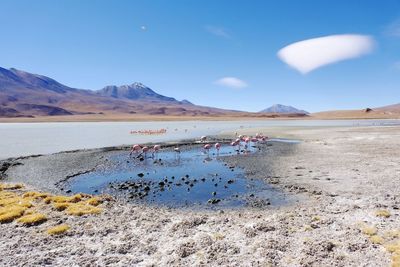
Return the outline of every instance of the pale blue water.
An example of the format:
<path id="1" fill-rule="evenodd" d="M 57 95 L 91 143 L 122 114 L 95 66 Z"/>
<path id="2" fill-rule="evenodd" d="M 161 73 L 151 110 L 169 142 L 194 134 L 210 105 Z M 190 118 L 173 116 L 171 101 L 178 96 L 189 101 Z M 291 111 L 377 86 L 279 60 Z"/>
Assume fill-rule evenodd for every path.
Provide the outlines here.
<path id="1" fill-rule="evenodd" d="M 400 125 L 400 120 L 268 120 L 266 121 L 177 121 L 155 122 L 80 122 L 58 123 L 0 123 L 0 159 L 37 154 L 46 154 L 69 150 L 95 148 L 120 145 L 127 145 L 138 143 L 170 141 L 174 141 L 184 139 L 197 138 L 202 135 L 214 135 L 224 131 L 236 130 L 241 128 L 264 127 L 312 127 L 319 126 L 323 127 L 346 126 L 377 126 Z M 155 135 L 151 136 L 135 135 L 130 134 L 130 130 L 140 130 L 149 129 L 156 130 L 162 128 L 166 128 L 168 132 L 164 135 Z"/>
<path id="2" fill-rule="evenodd" d="M 215 148 L 209 153 L 204 152 L 199 146 L 182 151 L 179 155 L 170 150 L 160 152 L 156 158 L 148 158 L 142 161 L 129 156 L 128 152 L 120 152 L 116 155 L 110 156 L 107 168 L 101 167 L 93 172 L 75 177 L 62 186 L 65 190 L 71 190 L 73 194 L 81 192 L 93 194 L 107 193 L 134 202 L 140 202 L 148 204 L 163 205 L 170 207 L 199 207 L 203 208 L 240 207 L 251 206 L 254 201 L 263 201 L 273 206 L 282 205 L 287 202 L 285 195 L 281 192 L 273 188 L 261 179 L 250 179 L 246 178 L 242 169 L 233 166 L 229 166 L 219 159 L 238 153 L 230 146 L 225 144 L 217 155 Z M 255 153 L 258 149 L 252 146 L 245 156 Z M 218 199 L 219 203 L 208 203 L 213 199 Z M 143 174 L 142 178 L 137 174 Z"/>

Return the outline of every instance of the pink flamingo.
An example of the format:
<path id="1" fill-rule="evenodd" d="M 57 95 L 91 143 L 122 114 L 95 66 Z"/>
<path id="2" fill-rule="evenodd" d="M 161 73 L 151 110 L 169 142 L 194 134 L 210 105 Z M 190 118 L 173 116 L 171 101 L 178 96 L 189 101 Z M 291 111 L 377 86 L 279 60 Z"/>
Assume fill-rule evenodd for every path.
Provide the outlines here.
<path id="1" fill-rule="evenodd" d="M 142 149 L 143 154 L 144 152 L 144 156 L 146 159 L 146 155 L 149 150 L 149 147 L 148 146 L 144 146 Z"/>
<path id="2" fill-rule="evenodd" d="M 257 146 L 257 141 L 258 143 L 259 139 L 254 137 L 250 139 L 252 140 L 250 141 L 255 145 L 253 146 Z"/>
<path id="3" fill-rule="evenodd" d="M 264 144 L 267 140 L 269 138 L 266 136 L 263 136 L 262 135 L 261 140 Z"/>
<path id="4" fill-rule="evenodd" d="M 133 154 L 131 153 L 136 153 L 136 154 L 140 152 L 141 148 L 142 149 L 140 145 L 136 144 L 134 145 L 133 145 L 130 152 L 130 156 Z"/>
<path id="5" fill-rule="evenodd" d="M 239 142 L 235 141 L 233 141 L 229 144 L 233 147 L 239 146 L 239 147 L 237 151 L 239 152 L 240 151 L 240 147 Z"/>
<path id="6" fill-rule="evenodd" d="M 238 137 L 235 141 L 235 142 L 238 147 L 238 151 L 240 152 L 241 144 L 241 139 L 239 138 Z"/>
<path id="7" fill-rule="evenodd" d="M 158 157 L 158 153 L 161 148 L 161 146 L 159 145 L 154 145 L 153 150 L 153 158 L 155 153 Z"/>
<path id="8" fill-rule="evenodd" d="M 207 145 L 204 145 L 203 149 L 207 151 L 207 154 L 209 154 L 209 150 L 211 147 L 211 145 L 209 144 L 205 144 Z"/>
<path id="9" fill-rule="evenodd" d="M 215 145 L 216 151 L 217 149 L 217 154 L 219 154 L 219 151 L 221 147 L 221 144 L 217 142 Z"/>
<path id="10" fill-rule="evenodd" d="M 247 150 L 248 146 L 249 143 L 251 139 L 249 138 L 251 137 L 247 137 L 244 139 L 245 145 L 245 150 Z"/>

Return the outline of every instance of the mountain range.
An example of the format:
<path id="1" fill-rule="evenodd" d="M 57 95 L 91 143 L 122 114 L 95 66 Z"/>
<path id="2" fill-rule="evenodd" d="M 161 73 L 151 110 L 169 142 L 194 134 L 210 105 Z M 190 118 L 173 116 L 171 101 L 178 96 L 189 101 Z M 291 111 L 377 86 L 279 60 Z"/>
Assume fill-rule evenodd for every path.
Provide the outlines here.
<path id="1" fill-rule="evenodd" d="M 8 69 L 0 68 L 0 117 L 23 117 L 46 116 L 72 115 L 85 114 L 132 114 L 155 115 L 172 115 L 201 116 L 231 114 L 241 113 L 240 112 L 209 107 L 198 106 L 193 104 L 187 100 L 179 101 L 174 98 L 161 95 L 144 85 L 140 83 L 134 83 L 130 85 L 117 86 L 113 85 L 107 86 L 99 90 L 87 90 L 72 88 L 64 85 L 48 77 L 30 73 L 12 68 Z"/>
<path id="2" fill-rule="evenodd" d="M 176 116 L 194 117 L 198 116 L 209 117 L 257 117 L 264 118 L 287 117 L 301 117 L 308 116 L 318 118 L 400 118 L 400 104 L 376 108 L 367 108 L 360 110 L 329 111 L 310 114 L 306 111 L 278 104 L 256 113 L 216 108 L 196 105 L 187 100 L 178 101 L 174 98 L 159 94 L 143 84 L 136 82 L 129 85 L 116 86 L 110 85 L 98 90 L 89 90 L 72 88 L 62 84 L 51 78 L 15 69 L 0 68 L 0 118 L 36 117 L 74 115 L 95 115 L 97 121 L 112 117 L 128 119 L 134 117 L 138 118 L 143 115 Z"/>
<path id="3" fill-rule="evenodd" d="M 288 106 L 280 104 L 276 104 L 259 112 L 262 113 L 268 113 L 287 114 L 310 114 L 306 111 L 302 110 L 300 110 L 291 106 Z"/>

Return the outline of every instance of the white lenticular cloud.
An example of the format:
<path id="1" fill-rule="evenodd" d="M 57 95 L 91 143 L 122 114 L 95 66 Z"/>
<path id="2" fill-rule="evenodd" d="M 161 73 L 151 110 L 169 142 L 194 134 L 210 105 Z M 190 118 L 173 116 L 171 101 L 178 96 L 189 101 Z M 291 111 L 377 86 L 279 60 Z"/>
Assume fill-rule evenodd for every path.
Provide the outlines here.
<path id="1" fill-rule="evenodd" d="M 220 79 L 219 79 L 216 81 L 215 82 L 216 84 L 227 87 L 238 89 L 247 87 L 248 85 L 246 82 L 235 77 L 224 77 Z"/>
<path id="2" fill-rule="evenodd" d="M 278 51 L 278 56 L 280 59 L 291 67 L 297 70 L 303 74 L 305 74 L 323 66 L 352 58 L 356 58 L 369 53 L 373 50 L 374 45 L 374 41 L 372 37 L 365 35 L 346 34 L 342 35 L 334 35 L 300 41 L 287 46 Z"/>

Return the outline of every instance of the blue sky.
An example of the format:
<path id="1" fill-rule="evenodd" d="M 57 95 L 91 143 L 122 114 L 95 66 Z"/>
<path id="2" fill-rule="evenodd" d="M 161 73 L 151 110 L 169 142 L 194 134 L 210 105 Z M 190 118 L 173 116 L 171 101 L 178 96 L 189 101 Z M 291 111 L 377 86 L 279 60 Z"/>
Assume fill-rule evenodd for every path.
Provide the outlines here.
<path id="1" fill-rule="evenodd" d="M 186 0 L 142 1 L 78 1 L 74 0 L 36 1 L 0 0 L 1 37 L 0 42 L 0 67 L 14 68 L 45 75 L 71 87 L 87 89 L 98 89 L 111 84 L 119 85 L 142 82 L 159 93 L 179 99 L 187 99 L 197 104 L 234 109 L 257 111 L 276 103 L 292 105 L 312 112 L 335 109 L 354 109 L 381 106 L 400 102 L 399 92 L 400 86 L 400 1 L 360 1 L 316 1 L 263 1 Z M 298 72 L 280 60 L 277 54 L 280 49 L 292 43 L 307 39 L 338 34 L 353 34 L 368 35 L 374 39 L 375 45 L 372 52 L 361 57 L 325 66 L 306 74 Z M 245 83 L 241 88 L 231 88 L 215 81 L 225 77 L 234 77 Z"/>

